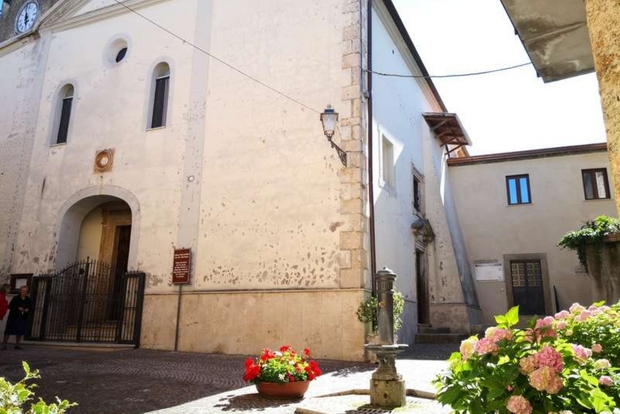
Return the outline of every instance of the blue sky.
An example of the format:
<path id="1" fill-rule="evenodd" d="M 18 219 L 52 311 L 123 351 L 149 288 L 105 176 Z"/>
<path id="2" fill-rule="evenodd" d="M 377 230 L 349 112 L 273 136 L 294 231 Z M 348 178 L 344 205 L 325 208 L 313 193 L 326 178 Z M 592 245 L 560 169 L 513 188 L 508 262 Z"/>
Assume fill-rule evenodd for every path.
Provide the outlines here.
<path id="1" fill-rule="evenodd" d="M 601 142 L 606 140 L 596 76 L 592 74 L 546 84 L 537 77 L 532 65 L 505 72 L 466 78 L 438 79 L 434 81 L 448 109 L 458 114 L 474 144 L 470 149 L 471 155 Z M 448 74 L 480 71 L 529 62 L 528 57 L 499 0 L 393 0 L 430 74 Z"/>

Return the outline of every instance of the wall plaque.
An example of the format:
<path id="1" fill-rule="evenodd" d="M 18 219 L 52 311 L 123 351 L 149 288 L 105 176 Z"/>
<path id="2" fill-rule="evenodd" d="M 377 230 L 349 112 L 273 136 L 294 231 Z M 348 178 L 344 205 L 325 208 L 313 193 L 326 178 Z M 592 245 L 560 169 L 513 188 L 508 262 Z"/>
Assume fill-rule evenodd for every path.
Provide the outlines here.
<path id="1" fill-rule="evenodd" d="M 477 281 L 503 281 L 504 277 L 503 272 L 503 267 L 502 263 L 498 262 L 479 262 L 474 264 L 475 276 Z"/>
<path id="2" fill-rule="evenodd" d="M 173 266 L 173 284 L 188 284 L 190 281 L 191 257 L 191 249 L 175 249 L 174 253 Z"/>

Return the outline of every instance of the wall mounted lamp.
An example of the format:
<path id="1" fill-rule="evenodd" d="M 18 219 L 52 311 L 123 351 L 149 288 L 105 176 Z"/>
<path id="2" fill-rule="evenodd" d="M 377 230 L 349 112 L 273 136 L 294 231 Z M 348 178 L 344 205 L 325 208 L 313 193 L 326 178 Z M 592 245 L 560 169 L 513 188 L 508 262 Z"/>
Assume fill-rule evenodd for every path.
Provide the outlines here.
<path id="1" fill-rule="evenodd" d="M 331 147 L 335 149 L 342 163 L 346 167 L 347 165 L 347 153 L 343 150 L 336 144 L 332 140 L 334 135 L 338 119 L 339 114 L 335 112 L 331 105 L 328 105 L 324 112 L 320 114 L 320 119 L 322 123 L 323 127 L 324 134 L 331 145 Z"/>

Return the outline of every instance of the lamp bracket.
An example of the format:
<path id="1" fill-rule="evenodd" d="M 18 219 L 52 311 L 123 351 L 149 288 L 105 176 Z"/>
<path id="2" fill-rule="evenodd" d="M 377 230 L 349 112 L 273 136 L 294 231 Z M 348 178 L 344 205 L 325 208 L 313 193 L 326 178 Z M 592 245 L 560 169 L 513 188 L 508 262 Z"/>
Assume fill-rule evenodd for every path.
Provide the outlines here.
<path id="1" fill-rule="evenodd" d="M 332 138 L 328 136 L 327 138 L 331 145 L 331 147 L 335 149 L 340 159 L 340 160 L 345 167 L 347 167 L 347 153 L 343 150 L 335 143 L 333 142 Z"/>

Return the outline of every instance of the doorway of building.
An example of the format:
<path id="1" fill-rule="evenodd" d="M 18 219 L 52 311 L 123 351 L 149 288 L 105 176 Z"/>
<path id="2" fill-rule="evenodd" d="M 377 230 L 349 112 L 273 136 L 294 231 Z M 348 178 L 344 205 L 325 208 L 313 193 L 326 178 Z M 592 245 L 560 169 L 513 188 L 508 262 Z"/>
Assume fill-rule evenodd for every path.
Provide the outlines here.
<path id="1" fill-rule="evenodd" d="M 418 324 L 430 324 L 430 304 L 428 288 L 428 277 L 425 270 L 425 256 L 424 252 L 420 250 L 416 250 L 415 257 L 416 284 L 417 292 L 418 320 Z"/>
<path id="2" fill-rule="evenodd" d="M 28 336 L 32 339 L 81 342 L 109 342 L 138 344 L 144 290 L 145 274 L 140 272 L 128 272 L 128 268 L 135 265 L 135 252 L 136 236 L 132 234 L 135 229 L 132 208 L 125 200 L 109 195 L 95 195 L 82 198 L 67 208 L 60 224 L 57 267 L 54 273 L 34 277 L 32 293 L 36 308 L 30 324 Z"/>
<path id="3" fill-rule="evenodd" d="M 510 263 L 510 273 L 511 279 L 513 300 L 514 306 L 519 306 L 520 313 L 524 315 L 545 315 L 545 302 L 541 260 L 512 260 Z"/>

